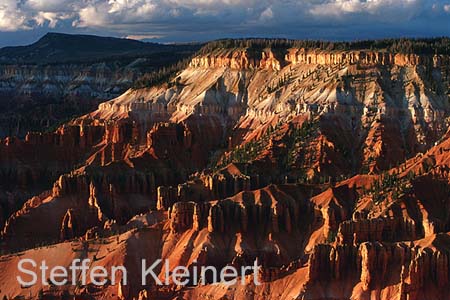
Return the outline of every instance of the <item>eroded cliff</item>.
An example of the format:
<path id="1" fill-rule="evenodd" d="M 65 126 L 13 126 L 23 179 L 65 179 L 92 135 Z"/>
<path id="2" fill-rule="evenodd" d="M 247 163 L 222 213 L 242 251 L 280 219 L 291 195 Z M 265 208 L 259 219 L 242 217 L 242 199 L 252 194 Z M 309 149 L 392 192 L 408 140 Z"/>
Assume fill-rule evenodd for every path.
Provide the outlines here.
<path id="1" fill-rule="evenodd" d="M 449 299 L 450 206 L 449 60 L 446 55 L 406 54 L 367 50 L 329 51 L 313 49 L 266 47 L 262 48 L 218 48 L 193 58 L 189 66 L 165 83 L 146 88 L 129 90 L 117 98 L 99 105 L 98 109 L 59 128 L 54 133 L 29 133 L 24 140 L 7 138 L 0 143 L 2 179 L 17 190 L 27 190 L 29 198 L 21 208 L 11 208 L 13 200 L 5 196 L 0 209 L 5 224 L 1 236 L 1 249 L 9 254 L 23 249 L 22 257 L 37 258 L 53 254 L 52 264 L 68 265 L 71 257 L 94 257 L 93 265 L 125 265 L 130 272 L 129 285 L 116 284 L 98 288 L 92 285 L 58 288 L 32 287 L 27 292 L 59 297 L 63 291 L 81 299 L 271 299 L 360 300 Z M 255 286 L 249 273 L 244 279 L 246 285 L 211 284 L 206 278 L 206 285 L 157 287 L 154 282 L 142 286 L 139 271 L 141 258 L 170 260 L 170 266 L 246 266 L 256 261 L 261 268 L 257 276 L 263 285 Z M 4 274 L 0 274 L 0 295 L 24 296 L 24 290 Z M 0 268 L 11 270 L 18 259 L 13 253 L 0 259 Z M 158 269 L 160 279 L 165 279 L 166 273 Z"/>

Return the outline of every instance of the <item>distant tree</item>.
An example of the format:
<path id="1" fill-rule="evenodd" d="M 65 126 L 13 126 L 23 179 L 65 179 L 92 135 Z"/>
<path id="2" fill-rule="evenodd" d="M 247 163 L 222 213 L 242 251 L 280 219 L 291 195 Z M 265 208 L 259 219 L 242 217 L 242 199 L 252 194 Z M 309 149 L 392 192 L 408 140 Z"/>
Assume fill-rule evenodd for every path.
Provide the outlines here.
<path id="1" fill-rule="evenodd" d="M 450 54 L 450 37 L 440 37 L 442 38 L 402 39 L 365 40 L 349 42 L 339 42 L 311 40 L 268 39 L 225 39 L 209 42 L 200 50 L 198 54 L 206 54 L 211 53 L 220 49 L 233 49 L 244 48 L 257 51 L 267 48 L 274 50 L 280 49 L 284 50 L 291 47 L 310 49 L 318 49 L 330 51 L 337 50 L 362 50 L 364 49 L 376 51 L 387 51 L 397 53 L 401 53 L 410 54 L 410 53 L 435 55 L 436 54 Z"/>
<path id="2" fill-rule="evenodd" d="M 42 289 L 40 289 L 38 293 L 37 299 L 41 300 L 44 299 L 44 293 Z"/>

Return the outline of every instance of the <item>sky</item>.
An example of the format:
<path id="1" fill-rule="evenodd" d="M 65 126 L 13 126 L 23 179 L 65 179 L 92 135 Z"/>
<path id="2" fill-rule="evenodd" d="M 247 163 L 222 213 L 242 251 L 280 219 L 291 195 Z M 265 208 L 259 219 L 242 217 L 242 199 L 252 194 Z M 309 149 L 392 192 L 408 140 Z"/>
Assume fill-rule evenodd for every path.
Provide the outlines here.
<path id="1" fill-rule="evenodd" d="M 176 42 L 206 41 L 220 38 L 257 37 L 273 37 L 298 39 L 350 40 L 395 37 L 421 37 L 450 36 L 450 0 L 306 0 L 302 1 L 284 0 L 90 0 L 0 0 L 0 47 L 12 45 L 23 45 L 32 43 L 48 32 L 76 33 L 120 37 L 167 43 Z"/>

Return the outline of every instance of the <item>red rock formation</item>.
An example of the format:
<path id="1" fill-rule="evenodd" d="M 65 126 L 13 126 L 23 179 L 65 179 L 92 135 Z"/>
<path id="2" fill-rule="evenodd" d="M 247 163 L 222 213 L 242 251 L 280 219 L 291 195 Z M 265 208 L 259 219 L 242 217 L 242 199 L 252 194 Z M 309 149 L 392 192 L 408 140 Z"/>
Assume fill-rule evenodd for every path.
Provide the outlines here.
<path id="1" fill-rule="evenodd" d="M 182 232 L 190 228 L 192 228 L 193 222 L 194 211 L 195 203 L 191 202 L 177 202 L 169 209 L 169 213 L 170 225 L 172 232 L 176 233 L 177 232 Z"/>
<path id="2" fill-rule="evenodd" d="M 256 191 L 250 192 L 242 192 L 231 198 L 209 203 L 179 202 L 175 203 L 169 210 L 169 217 L 172 229 L 176 232 L 182 231 L 192 227 L 197 230 L 207 228 L 209 232 L 213 232 L 222 233 L 255 231 L 270 232 L 276 233 L 283 232 L 289 233 L 301 227 L 305 230 L 310 230 L 303 222 L 298 222 L 297 219 L 301 214 L 305 219 L 312 219 L 314 211 L 312 207 L 308 203 L 302 202 L 297 202 L 281 189 L 273 186 Z M 270 199 L 271 196 L 276 197 L 277 201 L 273 203 Z M 248 224 L 259 224 L 256 228 Z"/>
<path id="3" fill-rule="evenodd" d="M 280 70 L 282 66 L 288 63 L 297 64 L 335 65 L 344 64 L 389 65 L 406 66 L 425 65 L 430 64 L 438 67 L 444 64 L 448 61 L 448 57 L 441 55 L 394 54 L 385 52 L 363 51 L 330 51 L 292 48 L 287 50 L 286 55 L 278 55 L 272 50 L 249 54 L 247 50 L 231 50 L 195 57 L 190 64 L 191 67 L 213 68 L 227 67 L 234 69 L 265 68 L 275 70 Z"/>
<path id="4" fill-rule="evenodd" d="M 325 51 L 298 49 L 265 50 L 261 52 L 222 49 L 193 59 L 190 66 L 167 84 L 129 91 L 119 98 L 100 105 L 99 110 L 51 133 L 31 133 L 23 140 L 8 138 L 0 142 L 0 178 L 10 185 L 0 192 L 0 221 L 6 219 L 1 238 L 2 250 L 11 251 L 57 242 L 55 248 L 64 247 L 63 240 L 71 240 L 72 252 L 66 248 L 67 257 L 96 253 L 94 265 L 122 264 L 130 268 L 131 284 L 94 289 L 90 284 L 83 289 L 95 298 L 186 299 L 358 299 L 448 299 L 450 207 L 449 195 L 450 135 L 445 133 L 449 108 L 443 89 L 449 84 L 445 76 L 447 57 L 367 51 Z M 187 288 L 171 285 L 165 290 L 152 285 L 140 286 L 137 262 L 141 259 L 167 258 L 175 266 L 247 266 L 255 260 L 262 266 L 259 277 L 264 282 L 262 288 L 251 285 L 227 287 L 221 284 Z M 9 190 L 31 194 L 21 209 L 13 208 L 14 196 Z M 0 269 L 11 270 L 15 255 L 0 258 Z M 25 256 L 44 257 L 52 249 L 28 250 Z M 9 280 L 0 274 L 0 289 L 9 291 Z M 53 188 L 40 182 L 41 178 L 54 182 Z M 77 248 L 77 238 L 84 239 L 81 249 Z M 55 287 L 52 291 L 57 296 L 61 291 Z M 408 160 L 420 151 L 424 153 Z"/>
<path id="5" fill-rule="evenodd" d="M 417 229 L 413 226 L 409 226 L 410 221 L 397 218 L 378 218 L 374 219 L 363 219 L 343 221 L 339 225 L 337 236 L 337 240 L 339 244 L 352 244 L 357 245 L 364 242 L 401 241 L 404 240 L 415 240 Z"/>
<path id="6" fill-rule="evenodd" d="M 354 275 L 358 275 L 362 290 L 366 292 L 387 289 L 392 283 L 399 284 L 401 290 L 400 299 L 419 299 L 417 295 L 426 295 L 426 289 L 435 290 L 438 294 L 445 295 L 444 289 L 450 284 L 448 277 L 449 264 L 448 259 L 448 253 L 443 253 L 439 250 L 429 248 L 411 247 L 404 244 L 386 244 L 365 242 L 357 248 L 350 245 L 343 246 L 319 245 L 315 247 L 308 261 L 309 279 L 306 291 L 311 289 L 319 282 L 328 282 L 334 280 L 350 279 Z M 342 295 L 343 298 L 350 297 Z"/>

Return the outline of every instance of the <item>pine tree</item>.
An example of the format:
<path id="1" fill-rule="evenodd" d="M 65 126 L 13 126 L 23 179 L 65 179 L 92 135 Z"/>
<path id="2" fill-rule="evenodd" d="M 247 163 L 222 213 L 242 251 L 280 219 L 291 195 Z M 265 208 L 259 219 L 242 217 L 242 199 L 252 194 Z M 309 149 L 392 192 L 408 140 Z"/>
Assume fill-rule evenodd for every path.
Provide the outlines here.
<path id="1" fill-rule="evenodd" d="M 38 299 L 41 300 L 44 298 L 44 293 L 42 289 L 40 289 L 38 293 Z"/>

